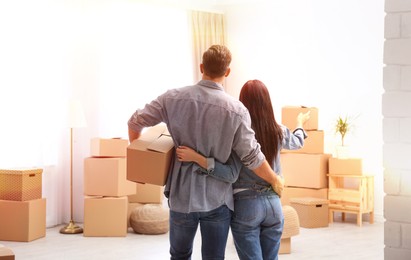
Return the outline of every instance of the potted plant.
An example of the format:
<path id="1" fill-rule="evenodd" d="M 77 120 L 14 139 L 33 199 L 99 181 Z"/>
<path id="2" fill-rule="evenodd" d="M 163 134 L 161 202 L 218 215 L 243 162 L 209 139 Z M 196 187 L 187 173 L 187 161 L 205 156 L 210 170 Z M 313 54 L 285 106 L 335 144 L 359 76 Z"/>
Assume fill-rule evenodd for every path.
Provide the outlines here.
<path id="1" fill-rule="evenodd" d="M 344 117 L 340 116 L 336 119 L 335 126 L 335 133 L 340 135 L 341 139 L 341 141 L 340 145 L 337 145 L 337 157 L 340 158 L 348 158 L 349 149 L 347 145 L 345 143 L 345 138 L 348 132 L 349 133 L 352 129 L 353 125 L 352 120 L 351 120 L 346 116 Z"/>
<path id="2" fill-rule="evenodd" d="M 335 128 L 335 133 L 338 134 L 336 133 L 340 134 L 341 138 L 341 146 L 344 146 L 344 139 L 346 135 L 349 131 L 351 127 L 350 123 L 348 121 L 348 117 L 343 118 L 340 116 L 339 116 L 336 121 Z"/>

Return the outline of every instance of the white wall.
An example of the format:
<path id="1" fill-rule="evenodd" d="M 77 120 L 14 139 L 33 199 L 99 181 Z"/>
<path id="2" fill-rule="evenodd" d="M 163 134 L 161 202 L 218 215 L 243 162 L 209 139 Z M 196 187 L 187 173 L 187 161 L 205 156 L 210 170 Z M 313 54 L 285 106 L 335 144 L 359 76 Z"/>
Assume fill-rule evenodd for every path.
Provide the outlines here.
<path id="1" fill-rule="evenodd" d="M 354 131 L 347 139 L 353 157 L 362 157 L 365 172 L 375 174 L 375 211 L 377 219 L 382 220 L 383 210 L 382 206 L 383 196 L 382 151 L 382 126 L 381 105 L 382 83 L 383 24 L 384 18 L 383 1 L 367 0 L 363 1 L 347 0 L 294 0 L 290 1 L 260 1 L 259 4 L 227 5 L 225 11 L 227 22 L 227 31 L 229 46 L 233 53 L 232 72 L 227 81 L 228 92 L 237 97 L 242 86 L 248 79 L 261 79 L 270 90 L 277 120 L 281 123 L 281 107 L 287 105 L 297 105 L 314 106 L 319 108 L 319 128 L 325 132 L 325 145 L 326 153 L 335 154 L 335 146 L 340 139 L 334 133 L 333 125 L 338 115 L 357 117 Z"/>
<path id="2" fill-rule="evenodd" d="M 410 159 L 411 105 L 410 101 L 411 95 L 411 0 L 385 0 L 385 10 L 387 14 L 385 18 L 385 30 L 384 63 L 384 92 L 382 100 L 382 110 L 384 117 L 383 123 L 384 155 L 384 190 L 387 194 L 384 198 L 384 216 L 386 220 L 384 227 L 385 242 L 384 259 L 411 259 L 411 166 Z"/>

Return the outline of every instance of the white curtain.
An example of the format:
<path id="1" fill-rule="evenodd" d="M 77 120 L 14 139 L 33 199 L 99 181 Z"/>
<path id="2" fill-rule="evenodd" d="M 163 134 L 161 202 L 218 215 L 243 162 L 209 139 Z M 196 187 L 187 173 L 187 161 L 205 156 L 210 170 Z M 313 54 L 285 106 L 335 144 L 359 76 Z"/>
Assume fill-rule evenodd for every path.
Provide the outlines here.
<path id="1" fill-rule="evenodd" d="M 202 55 L 211 45 L 215 44 L 219 44 L 226 45 L 225 28 L 225 22 L 224 15 L 222 14 L 205 12 L 201 11 L 191 11 L 190 16 L 192 32 L 193 49 L 194 65 L 195 63 L 194 79 L 198 82 L 201 78 L 201 74 L 199 66 L 202 60 Z"/>
<path id="2" fill-rule="evenodd" d="M 186 10 L 139 3 L 127 0 L 87 1 L 18 0 L 14 1 L 0 1 L 0 160 L 0 168 L 33 167 L 43 168 L 43 196 L 47 201 L 47 227 L 67 223 L 70 219 L 70 131 L 67 127 L 67 117 L 68 101 L 73 98 L 82 101 L 88 127 L 74 129 L 73 154 L 73 210 L 75 222 L 83 222 L 84 195 L 83 190 L 83 161 L 89 154 L 89 144 L 92 137 L 127 137 L 127 120 L 133 112 L 169 88 L 185 86 L 193 83 L 189 33 Z"/>
<path id="3" fill-rule="evenodd" d="M 33 167 L 43 168 L 43 186 L 52 187 L 51 189 L 43 189 L 43 197 L 47 197 L 47 225 L 51 226 L 62 222 L 61 214 L 57 214 L 62 200 L 62 196 L 56 196 L 52 189 L 63 190 L 64 174 L 67 173 L 65 165 L 57 163 L 68 154 L 65 151 L 65 131 L 63 124 L 65 110 L 64 103 L 68 92 L 66 79 L 64 50 L 65 42 L 69 40 L 63 32 L 67 21 L 56 5 L 48 1 L 0 1 L 0 32 L 2 40 L 0 42 L 0 84 L 1 88 L 0 103 L 0 117 L 1 121 L 0 134 L 0 168 Z"/>

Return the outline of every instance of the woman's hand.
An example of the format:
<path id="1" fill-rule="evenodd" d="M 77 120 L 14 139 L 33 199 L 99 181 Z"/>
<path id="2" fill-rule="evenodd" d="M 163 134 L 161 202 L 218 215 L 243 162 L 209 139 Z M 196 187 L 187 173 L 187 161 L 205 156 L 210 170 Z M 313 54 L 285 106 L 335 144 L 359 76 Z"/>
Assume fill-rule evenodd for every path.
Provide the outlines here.
<path id="1" fill-rule="evenodd" d="M 279 175 L 276 175 L 277 179 L 275 184 L 272 187 L 274 190 L 278 195 L 280 198 L 282 195 L 282 194 L 284 187 L 285 182 L 283 177 Z"/>
<path id="2" fill-rule="evenodd" d="M 194 162 L 204 168 L 207 168 L 207 161 L 206 157 L 203 156 L 191 148 L 186 146 L 178 146 L 176 150 L 177 159 L 182 162 Z"/>
<path id="3" fill-rule="evenodd" d="M 195 162 L 199 155 L 198 153 L 197 153 L 192 149 L 188 147 L 184 146 L 178 146 L 176 150 L 176 154 L 179 161 L 188 162 Z"/>
<path id="4" fill-rule="evenodd" d="M 304 123 L 309 120 L 310 116 L 310 111 L 309 111 L 305 113 L 300 112 L 297 117 L 297 126 L 295 127 L 299 128 L 303 128 Z"/>

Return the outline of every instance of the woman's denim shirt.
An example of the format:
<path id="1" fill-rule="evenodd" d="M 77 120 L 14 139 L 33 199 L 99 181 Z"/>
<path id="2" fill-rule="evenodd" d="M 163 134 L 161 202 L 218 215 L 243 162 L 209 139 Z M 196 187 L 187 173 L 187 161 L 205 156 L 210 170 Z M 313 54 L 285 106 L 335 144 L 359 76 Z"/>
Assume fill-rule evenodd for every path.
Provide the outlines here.
<path id="1" fill-rule="evenodd" d="M 240 166 L 240 171 L 238 179 L 233 184 L 234 199 L 238 199 L 242 197 L 247 197 L 254 196 L 275 194 L 275 193 L 270 184 L 258 176 L 251 170 L 244 166 Z M 297 150 L 302 148 L 304 144 L 304 140 L 307 136 L 305 132 L 302 128 L 298 128 L 291 132 L 286 126 L 281 126 L 283 133 L 283 139 L 277 155 L 274 160 L 274 167 L 273 169 L 275 173 L 281 176 L 282 174 L 280 160 L 280 150 L 284 149 L 293 150 Z M 212 162 L 214 158 L 207 158 L 210 163 L 214 165 L 214 169 L 208 169 L 208 173 L 218 177 L 219 175 L 221 180 L 224 180 L 224 176 L 233 176 L 233 174 L 227 174 L 231 172 L 238 170 L 238 165 L 241 163 L 234 153 L 229 163 L 223 164 L 217 161 Z M 229 182 L 233 180 L 225 180 Z"/>

